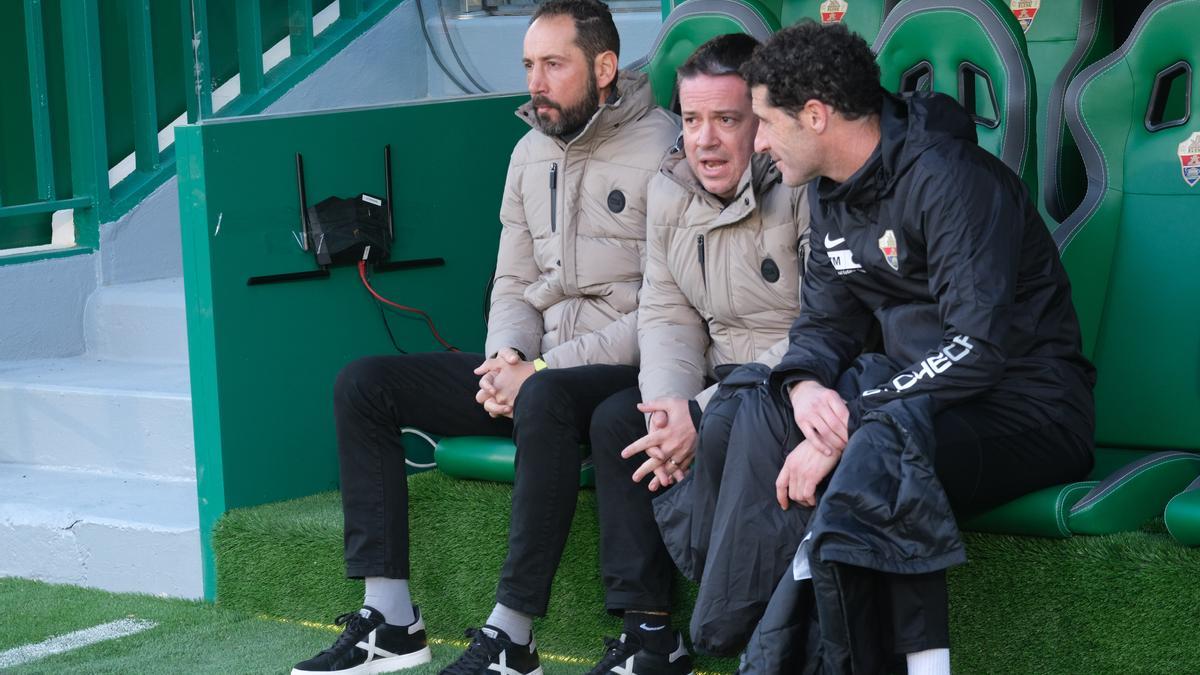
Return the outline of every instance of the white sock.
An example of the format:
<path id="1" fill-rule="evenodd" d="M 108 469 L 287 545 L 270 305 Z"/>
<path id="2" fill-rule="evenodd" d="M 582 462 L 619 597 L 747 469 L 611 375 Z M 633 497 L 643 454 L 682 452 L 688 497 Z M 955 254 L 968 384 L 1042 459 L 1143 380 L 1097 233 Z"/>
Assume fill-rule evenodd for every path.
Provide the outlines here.
<path id="1" fill-rule="evenodd" d="M 485 624 L 498 628 L 506 633 L 515 644 L 526 645 L 530 643 L 532 636 L 531 632 L 533 619 L 531 615 L 522 613 L 497 603 Z"/>
<path id="2" fill-rule="evenodd" d="M 908 675 L 950 675 L 950 657 L 948 648 L 940 648 L 911 653 L 907 654 Z"/>
<path id="3" fill-rule="evenodd" d="M 416 620 L 414 608 L 411 601 L 407 579 L 396 579 L 384 577 L 366 577 L 364 605 L 369 606 L 383 614 L 386 623 L 395 626 L 406 626 L 411 624 Z"/>

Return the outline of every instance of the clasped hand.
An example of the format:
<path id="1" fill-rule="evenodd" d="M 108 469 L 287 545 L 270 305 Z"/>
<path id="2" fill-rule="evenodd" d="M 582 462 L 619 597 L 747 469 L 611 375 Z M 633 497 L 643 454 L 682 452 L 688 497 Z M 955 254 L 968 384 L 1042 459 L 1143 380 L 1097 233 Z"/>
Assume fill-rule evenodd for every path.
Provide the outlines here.
<path id="1" fill-rule="evenodd" d="M 512 418 L 513 405 L 522 385 L 535 371 L 534 363 L 523 360 L 515 350 L 508 348 L 503 348 L 493 357 L 487 359 L 472 372 L 481 377 L 476 399 L 493 418 L 502 417 Z"/>
<path id="2" fill-rule="evenodd" d="M 647 486 L 651 492 L 683 479 L 693 459 L 698 435 L 692 420 L 687 400 L 674 398 L 657 400 L 638 404 L 638 410 L 650 415 L 647 434 L 622 450 L 621 457 L 628 459 L 644 452 L 648 457 L 632 476 L 633 482 L 639 482 L 652 472 L 654 477 Z"/>
<path id="3" fill-rule="evenodd" d="M 795 423 L 804 436 L 804 440 L 789 453 L 775 483 L 777 500 L 782 509 L 787 510 L 790 500 L 811 507 L 816 505 L 815 493 L 818 486 L 835 468 L 848 442 L 849 410 L 837 392 L 812 381 L 801 381 L 791 388 L 790 395 Z"/>

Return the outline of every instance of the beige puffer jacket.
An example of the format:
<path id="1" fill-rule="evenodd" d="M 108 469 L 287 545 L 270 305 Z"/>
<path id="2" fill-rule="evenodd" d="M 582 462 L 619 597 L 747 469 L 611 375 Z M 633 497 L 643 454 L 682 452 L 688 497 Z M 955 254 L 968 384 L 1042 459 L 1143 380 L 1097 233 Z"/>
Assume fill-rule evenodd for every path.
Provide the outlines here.
<path id="1" fill-rule="evenodd" d="M 654 104 L 649 83 L 644 74 L 620 72 L 617 84 L 618 100 L 603 104 L 578 136 L 567 142 L 532 129 L 516 145 L 510 162 L 500 215 L 502 228 L 486 345 L 488 356 L 507 346 L 518 350 L 531 360 L 540 355 L 551 368 L 590 364 L 638 364 L 636 313 L 644 266 L 647 186 L 679 132 L 676 118 Z M 534 112 L 527 102 L 516 113 L 533 126 Z"/>
<path id="2" fill-rule="evenodd" d="M 645 401 L 663 398 L 698 399 L 703 406 L 711 392 L 701 396 L 706 376 L 715 377 L 716 366 L 757 361 L 774 367 L 787 349 L 787 332 L 800 309 L 800 283 L 807 247 L 809 215 L 806 186 L 791 189 L 784 185 L 767 155 L 753 155 L 734 198 L 726 205 L 702 188 L 680 149 L 668 155 L 650 187 L 648 226 L 648 259 L 639 311 L 638 328 L 641 353 L 640 390 Z"/>

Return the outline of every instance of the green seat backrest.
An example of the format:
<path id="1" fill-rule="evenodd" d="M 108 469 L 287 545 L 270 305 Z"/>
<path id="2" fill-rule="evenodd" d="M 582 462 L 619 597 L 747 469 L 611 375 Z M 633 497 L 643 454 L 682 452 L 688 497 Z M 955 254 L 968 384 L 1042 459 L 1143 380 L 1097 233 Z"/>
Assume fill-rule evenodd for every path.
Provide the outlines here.
<path id="1" fill-rule="evenodd" d="M 780 19 L 782 26 L 789 26 L 803 19 L 811 19 L 819 23 L 842 23 L 850 30 L 862 36 L 869 44 L 873 42 L 887 14 L 899 0 L 782 0 Z"/>
<path id="2" fill-rule="evenodd" d="M 954 96 L 976 118 L 979 145 L 997 156 L 1023 179 L 1036 200 L 1037 186 L 1035 127 L 1036 100 L 1034 83 L 1021 27 L 1005 2 L 998 0 L 903 0 L 888 14 L 874 44 L 884 88 L 892 92 L 930 90 Z"/>
<path id="3" fill-rule="evenodd" d="M 769 11 L 774 20 L 774 24 L 780 24 L 782 6 L 785 0 L 762 0 L 756 4 Z M 677 7 L 683 4 L 684 0 L 671 0 L 668 2 L 662 2 L 663 16 L 664 22 Z"/>
<path id="4" fill-rule="evenodd" d="M 1084 70 L 1067 90 L 1067 122 L 1079 144 L 1087 174 L 1087 191 L 1081 206 L 1054 232 L 1072 283 L 1074 300 L 1083 333 L 1085 353 L 1097 366 L 1096 406 L 1098 446 L 1200 450 L 1200 328 L 1200 271 L 1200 108 L 1196 97 L 1200 90 L 1200 0 L 1157 0 L 1148 7 L 1121 49 Z"/>
<path id="5" fill-rule="evenodd" d="M 1041 195 L 1040 212 L 1052 228 L 1064 220 L 1083 198 L 1085 178 L 1081 159 L 1074 139 L 1067 130 L 1063 107 L 1067 87 L 1071 79 L 1087 66 L 1112 52 L 1114 0 L 1010 0 L 1010 5 L 1025 31 L 1027 50 L 1036 80 L 1038 145 Z"/>
<path id="6" fill-rule="evenodd" d="M 648 74 L 657 103 L 664 108 L 672 109 L 675 95 L 676 69 L 702 44 L 719 35 L 731 33 L 747 33 L 762 42 L 780 27 L 776 15 L 758 0 L 688 0 L 673 10 L 664 22 L 647 55 L 626 67 L 644 70 Z"/>

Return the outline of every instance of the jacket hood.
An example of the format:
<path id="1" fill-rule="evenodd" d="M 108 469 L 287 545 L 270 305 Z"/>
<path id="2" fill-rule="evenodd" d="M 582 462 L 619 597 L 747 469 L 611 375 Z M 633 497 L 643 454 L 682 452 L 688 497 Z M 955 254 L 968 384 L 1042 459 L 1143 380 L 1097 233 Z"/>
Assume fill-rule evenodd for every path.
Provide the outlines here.
<path id="1" fill-rule="evenodd" d="M 711 201 L 715 204 L 721 203 L 718 198 L 705 190 L 686 159 L 681 136 L 675 145 L 664 158 L 660 172 L 689 192 Z M 768 154 L 754 153 L 740 180 L 733 198 L 740 196 L 751 186 L 755 195 L 762 195 L 771 184 L 781 181 L 781 176 Z"/>
<path id="2" fill-rule="evenodd" d="M 597 111 L 579 133 L 569 143 L 554 137 L 565 145 L 578 142 L 589 137 L 604 138 L 612 134 L 622 125 L 627 124 L 644 116 L 656 105 L 647 75 L 639 72 L 620 70 L 616 82 L 616 97 L 602 103 Z M 540 131 L 531 101 L 527 101 L 516 110 L 515 114 L 535 130 Z"/>
<path id="3" fill-rule="evenodd" d="M 885 93 L 880 119 L 881 141 L 863 167 L 841 184 L 823 177 L 817 185 L 821 199 L 857 203 L 875 201 L 889 193 L 897 180 L 924 152 L 944 142 L 966 140 L 976 144 L 977 139 L 974 121 L 954 99 L 939 93 L 921 93 L 901 97 Z"/>

